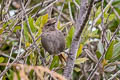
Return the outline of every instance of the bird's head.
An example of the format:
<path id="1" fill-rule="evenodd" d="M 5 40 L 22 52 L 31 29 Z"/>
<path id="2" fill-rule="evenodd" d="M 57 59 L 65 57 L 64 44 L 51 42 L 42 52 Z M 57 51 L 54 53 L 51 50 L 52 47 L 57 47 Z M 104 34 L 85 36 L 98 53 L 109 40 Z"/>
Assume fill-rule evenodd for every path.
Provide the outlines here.
<path id="1" fill-rule="evenodd" d="M 45 32 L 52 31 L 56 30 L 55 23 L 56 23 L 56 19 L 55 18 L 51 18 L 51 20 L 50 18 L 44 26 L 42 30 L 42 32 Z"/>

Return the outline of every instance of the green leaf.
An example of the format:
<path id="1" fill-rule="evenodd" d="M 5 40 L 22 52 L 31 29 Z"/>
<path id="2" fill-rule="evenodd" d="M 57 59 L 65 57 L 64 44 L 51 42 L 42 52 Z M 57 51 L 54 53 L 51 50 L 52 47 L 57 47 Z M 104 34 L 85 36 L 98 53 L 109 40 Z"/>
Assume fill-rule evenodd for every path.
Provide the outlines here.
<path id="1" fill-rule="evenodd" d="M 61 29 L 60 22 L 59 20 L 57 24 L 57 29 L 60 30 Z"/>
<path id="2" fill-rule="evenodd" d="M 111 58 L 115 58 L 119 56 L 120 56 L 120 42 L 116 43 L 114 46 L 113 53 L 113 57 Z"/>
<path id="3" fill-rule="evenodd" d="M 109 14 L 106 12 L 109 10 L 110 6 L 110 5 L 106 7 L 104 13 L 104 19 L 105 19 L 104 21 L 105 23 L 108 16 Z M 100 6 L 97 10 L 96 14 L 95 15 L 97 18 L 101 13 L 101 8 Z M 100 24 L 101 22 L 101 17 L 99 17 L 98 21 L 97 19 L 97 24 Z M 111 21 L 113 19 L 115 15 L 113 15 L 109 16 L 110 18 Z"/>
<path id="4" fill-rule="evenodd" d="M 61 26 L 61 24 L 59 20 L 57 24 L 57 29 L 62 31 L 64 28 L 64 26 Z"/>
<path id="5" fill-rule="evenodd" d="M 56 68 L 59 64 L 59 57 L 58 56 L 54 56 L 54 57 L 51 64 L 50 69 L 51 71 L 55 66 Z"/>
<path id="6" fill-rule="evenodd" d="M 35 24 L 38 26 L 40 26 L 41 21 L 41 17 L 43 16 L 39 16 L 36 21 Z"/>
<path id="7" fill-rule="evenodd" d="M 2 34 L 4 30 L 2 27 L 0 30 L 0 34 Z"/>
<path id="8" fill-rule="evenodd" d="M 77 57 L 79 57 L 82 52 L 83 44 L 80 44 L 80 46 L 77 52 Z"/>
<path id="9" fill-rule="evenodd" d="M 115 41 L 112 41 L 110 44 L 110 45 L 107 50 L 105 57 L 106 60 L 108 60 L 112 58 L 114 45 Z"/>
<path id="10" fill-rule="evenodd" d="M 36 63 L 37 56 L 32 52 L 31 51 L 30 58 L 31 59 L 29 59 L 32 64 L 35 65 Z"/>
<path id="11" fill-rule="evenodd" d="M 111 14 L 109 17 L 109 21 L 111 21 L 115 18 L 115 14 Z"/>
<path id="12" fill-rule="evenodd" d="M 8 23 L 9 22 L 7 22 L 3 24 L 3 29 L 5 29 L 7 27 Z"/>
<path id="13" fill-rule="evenodd" d="M 36 32 L 37 29 L 36 29 L 34 25 L 34 21 L 32 17 L 30 15 L 28 19 L 31 30 L 33 33 Z"/>
<path id="14" fill-rule="evenodd" d="M 79 5 L 81 1 L 79 0 L 75 0 Z"/>
<path id="15" fill-rule="evenodd" d="M 42 23 L 40 23 L 44 25 L 48 20 L 48 14 L 46 14 L 42 16 Z"/>
<path id="16" fill-rule="evenodd" d="M 21 29 L 21 26 L 16 26 L 13 31 L 13 32 L 17 32 L 16 31 Z"/>
<path id="17" fill-rule="evenodd" d="M 110 42 L 111 36 L 111 31 L 109 30 L 107 30 L 107 38 Z"/>
<path id="18" fill-rule="evenodd" d="M 85 61 L 90 60 L 88 58 L 84 57 L 85 58 L 80 58 L 76 59 L 75 64 L 79 64 L 78 65 L 85 62 Z"/>
<path id="19" fill-rule="evenodd" d="M 6 74 L 8 78 L 8 80 L 13 80 L 14 74 L 14 73 L 10 68 L 9 73 L 6 73 Z"/>
<path id="20" fill-rule="evenodd" d="M 97 58 L 99 59 L 101 57 L 101 53 L 98 51 L 96 51 Z"/>
<path id="21" fill-rule="evenodd" d="M 4 60 L 4 57 L 0 57 L 0 62 L 1 64 Z"/>
<path id="22" fill-rule="evenodd" d="M 95 16 L 97 19 L 98 16 L 101 12 L 101 7 L 99 7 L 96 12 Z M 100 24 L 101 23 L 101 19 L 99 18 L 97 22 L 97 24 Z"/>
<path id="23" fill-rule="evenodd" d="M 117 67 L 116 66 L 116 65 L 112 66 L 108 66 L 108 67 L 104 69 L 104 71 L 108 72 L 112 72 L 115 71 Z"/>
<path id="24" fill-rule="evenodd" d="M 101 53 L 99 54 L 103 54 L 104 50 L 103 45 L 101 41 L 99 41 L 98 46 L 97 44 L 98 47 L 98 51 Z"/>
<path id="25" fill-rule="evenodd" d="M 80 68 L 76 67 L 74 69 L 76 72 L 80 72 L 82 70 Z"/>
<path id="26" fill-rule="evenodd" d="M 25 39 L 28 41 L 30 41 L 31 37 L 30 39 L 29 34 L 26 22 L 23 23 L 24 27 L 24 31 Z"/>
<path id="27" fill-rule="evenodd" d="M 44 25 L 48 20 L 48 14 L 44 15 L 38 18 L 36 22 L 36 25 L 40 26 L 39 27 L 36 37 L 37 37 L 42 33 L 42 29 Z"/>
<path id="28" fill-rule="evenodd" d="M 98 33 L 98 29 L 96 29 L 96 30 L 88 34 L 86 34 L 90 37 L 97 37 L 98 39 L 99 35 L 96 33 Z"/>
<path id="29" fill-rule="evenodd" d="M 67 37 L 66 38 L 66 44 L 67 48 L 69 48 L 72 42 L 72 38 L 74 34 L 75 29 L 74 28 L 73 26 L 72 26 L 68 33 Z"/>
<path id="30" fill-rule="evenodd" d="M 68 2 L 72 2 L 72 0 L 65 0 Z"/>

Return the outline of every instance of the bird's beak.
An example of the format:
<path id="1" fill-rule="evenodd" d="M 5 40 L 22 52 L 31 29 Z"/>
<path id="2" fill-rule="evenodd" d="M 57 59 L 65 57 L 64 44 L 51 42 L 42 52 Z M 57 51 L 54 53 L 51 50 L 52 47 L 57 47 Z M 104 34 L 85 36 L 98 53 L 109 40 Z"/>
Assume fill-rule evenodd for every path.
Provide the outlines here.
<path id="1" fill-rule="evenodd" d="M 54 24 L 56 23 L 57 19 L 55 18 L 50 18 L 50 20 L 49 18 L 47 23 Z"/>

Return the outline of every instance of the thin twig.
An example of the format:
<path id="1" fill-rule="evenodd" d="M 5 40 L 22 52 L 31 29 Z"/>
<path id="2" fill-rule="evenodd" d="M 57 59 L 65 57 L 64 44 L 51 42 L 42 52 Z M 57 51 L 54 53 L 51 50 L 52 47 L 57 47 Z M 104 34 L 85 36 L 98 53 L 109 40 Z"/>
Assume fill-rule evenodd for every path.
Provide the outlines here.
<path id="1" fill-rule="evenodd" d="M 111 5 L 114 0 L 111 0 L 106 6 L 103 11 L 104 12 L 105 12 L 107 8 Z M 102 11 L 95 20 L 93 26 L 94 26 L 101 16 L 102 15 Z"/>
<path id="2" fill-rule="evenodd" d="M 57 22 L 56 25 L 57 23 L 56 27 L 58 24 L 58 20 L 59 22 L 62 12 L 64 7 L 65 1 L 64 1 L 62 5 L 61 9 L 59 13 L 59 15 L 57 19 Z"/>
<path id="3" fill-rule="evenodd" d="M 4 75 L 5 75 L 6 72 L 10 69 L 13 64 L 17 62 L 22 58 L 23 54 L 19 57 L 18 57 L 9 65 L 8 66 L 5 70 L 1 72 L 0 77 L 0 78 Z"/>
<path id="4" fill-rule="evenodd" d="M 104 41 L 105 35 L 105 30 L 104 21 L 104 17 L 103 6 L 104 0 L 102 0 L 101 5 L 101 24 L 102 30 L 101 33 L 102 31 L 101 37 L 103 38 L 101 38 L 103 45 L 104 43 L 105 39 Z"/>
<path id="5" fill-rule="evenodd" d="M 32 33 L 29 22 L 28 21 L 28 16 L 25 14 L 26 21 L 28 26 L 27 27 L 30 34 L 32 38 L 34 44 L 37 50 L 37 51 L 39 54 L 43 64 L 45 67 L 45 63 L 40 53 L 40 50 L 37 45 L 35 41 L 35 39 Z M 22 5 L 23 11 L 26 13 L 25 7 L 24 7 L 23 3 L 21 3 Z"/>
<path id="6" fill-rule="evenodd" d="M 76 1 L 77 0 L 73 0 L 73 2 L 78 9 L 80 9 L 80 7 Z"/>
<path id="7" fill-rule="evenodd" d="M 23 27 L 24 29 L 23 20 L 23 15 L 24 13 L 22 11 L 22 17 L 21 21 L 22 19 L 21 30 L 20 37 L 19 46 L 18 53 L 17 57 L 20 56 L 21 51 L 20 48 L 21 50 L 21 46 L 23 35 Z"/>
<path id="8" fill-rule="evenodd" d="M 101 62 L 107 51 L 108 50 L 104 50 L 103 54 L 100 58 L 96 65 L 95 66 L 93 70 L 90 74 L 87 80 L 91 80 L 94 75 L 94 74 L 96 71 L 98 67 Z M 120 25 L 119 25 L 113 34 L 113 35 L 110 40 L 108 46 L 107 44 L 106 49 L 109 49 L 107 48 L 111 45 L 110 44 L 114 38 L 116 34 L 120 28 Z"/>
<path id="9" fill-rule="evenodd" d="M 118 13 L 110 3 L 110 6 L 112 9 L 114 13 L 115 13 L 119 20 L 120 20 L 120 17 Z M 108 4 L 108 0 L 106 0 L 107 2 Z"/>
<path id="10" fill-rule="evenodd" d="M 68 2 L 68 6 L 70 17 L 73 23 L 74 23 L 74 20 L 72 14 L 70 1 Z"/>
<path id="11" fill-rule="evenodd" d="M 12 0 L 6 0 L 5 11 L 7 14 L 9 9 L 10 7 L 10 3 L 11 5 Z M 8 2 L 7 3 L 7 1 L 8 1 Z"/>
<path id="12" fill-rule="evenodd" d="M 69 17 L 67 17 L 67 15 L 61 12 L 61 16 L 68 21 L 70 21 Z M 60 12 L 57 8 L 53 7 L 53 8 L 56 12 L 60 14 Z"/>
<path id="13" fill-rule="evenodd" d="M 5 70 L 1 72 L 0 77 L 0 78 L 4 75 L 5 75 L 6 72 L 10 69 L 13 64 L 19 62 L 21 58 L 22 59 L 23 58 L 25 51 L 24 53 L 20 55 L 20 56 L 15 59 L 14 60 L 11 64 L 9 64 Z M 27 51 L 26 56 L 28 53 Z M 35 47 L 34 51 L 36 49 Z"/>
<path id="14" fill-rule="evenodd" d="M 118 71 L 113 75 L 111 75 L 113 76 L 108 79 L 109 80 L 113 80 L 116 76 L 120 74 L 120 70 Z"/>
<path id="15" fill-rule="evenodd" d="M 39 3 L 30 8 L 26 9 L 26 12 L 36 8 L 42 5 L 42 3 Z M 49 1 L 45 1 L 44 4 L 48 3 L 54 0 L 47 0 Z"/>
<path id="16" fill-rule="evenodd" d="M 2 21 L 2 17 L 3 17 L 2 13 L 3 7 L 4 9 L 4 4 L 5 0 L 2 0 L 1 4 L 0 13 L 0 21 Z"/>
<path id="17" fill-rule="evenodd" d="M 11 57 L 8 55 L 0 51 L 0 55 L 5 56 L 3 57 L 12 58 L 10 59 L 15 60 L 15 58 Z"/>
<path id="18" fill-rule="evenodd" d="M 37 13 L 40 14 L 46 10 L 51 6 L 57 2 L 59 0 L 56 0 L 50 4 L 46 7 Z"/>
<path id="19" fill-rule="evenodd" d="M 13 51 L 14 47 L 14 44 L 13 46 L 10 53 L 10 58 L 9 58 L 6 66 L 5 69 L 7 69 L 8 65 L 10 62 Z"/>

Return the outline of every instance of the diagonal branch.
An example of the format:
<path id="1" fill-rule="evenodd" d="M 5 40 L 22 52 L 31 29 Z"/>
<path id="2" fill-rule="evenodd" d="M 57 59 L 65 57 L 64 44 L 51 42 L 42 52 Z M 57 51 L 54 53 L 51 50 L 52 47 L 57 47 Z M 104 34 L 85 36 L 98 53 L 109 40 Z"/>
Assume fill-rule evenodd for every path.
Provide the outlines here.
<path id="1" fill-rule="evenodd" d="M 40 57 L 40 59 L 41 59 L 44 66 L 46 65 L 44 61 L 44 60 L 40 54 L 40 50 L 37 45 L 34 37 L 29 24 L 28 20 L 28 16 L 25 14 L 25 17 L 27 25 L 28 30 L 32 38 L 34 44 L 36 48 L 38 53 L 39 53 Z M 21 5 L 22 3 L 22 8 L 24 12 L 26 13 L 25 7 L 24 6 L 22 2 Z"/>
<path id="2" fill-rule="evenodd" d="M 89 18 L 90 13 L 94 2 L 94 0 L 91 0 L 90 4 L 87 10 L 87 6 L 88 2 L 87 0 L 81 0 L 81 4 L 80 11 L 76 24 L 76 31 L 73 38 L 71 46 L 70 51 L 68 55 L 67 65 L 66 66 L 64 70 L 64 76 L 69 80 L 71 79 L 72 71 L 73 73 L 74 61 L 75 61 L 78 48 L 81 35 L 83 31 L 83 29 L 84 29 L 87 22 Z"/>

